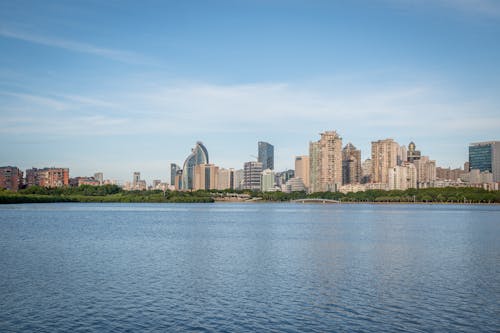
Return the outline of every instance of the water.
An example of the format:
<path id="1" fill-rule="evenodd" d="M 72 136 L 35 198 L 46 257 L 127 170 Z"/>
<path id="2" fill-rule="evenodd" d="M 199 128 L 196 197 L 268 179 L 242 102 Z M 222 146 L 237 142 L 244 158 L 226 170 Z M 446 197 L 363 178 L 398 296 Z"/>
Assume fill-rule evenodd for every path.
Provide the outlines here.
<path id="1" fill-rule="evenodd" d="M 370 332 L 374 331 L 449 332 L 500 332 L 500 206 L 408 205 L 216 204 L 65 204 L 0 205 L 0 332 L 143 332 L 170 331 L 262 332 L 269 331 L 300 332 Z"/>

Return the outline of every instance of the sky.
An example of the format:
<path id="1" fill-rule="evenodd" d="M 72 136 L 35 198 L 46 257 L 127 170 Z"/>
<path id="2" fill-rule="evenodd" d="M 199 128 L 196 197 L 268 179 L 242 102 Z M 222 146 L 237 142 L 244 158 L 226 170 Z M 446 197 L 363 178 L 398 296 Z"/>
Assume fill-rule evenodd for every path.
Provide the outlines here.
<path id="1" fill-rule="evenodd" d="M 209 152 L 210 162 L 225 168 L 242 168 L 244 162 L 256 159 L 258 140 L 275 145 L 275 170 L 294 169 L 294 156 L 308 154 L 309 142 L 318 140 L 321 132 L 335 129 L 343 139 L 343 145 L 351 142 L 362 151 L 363 159 L 370 157 L 371 141 L 392 138 L 403 146 L 414 140 L 419 150 L 443 167 L 461 167 L 468 158 L 468 143 L 500 139 L 500 0 L 378 0 L 326 1 L 305 0 L 161 1 L 19 1 L 0 1 L 0 165 L 13 165 L 23 169 L 49 166 L 70 167 L 70 176 L 89 176 L 102 171 L 105 179 L 131 181 L 133 171 L 140 171 L 143 180 L 169 180 L 170 163 L 182 164 L 197 141 L 203 141 Z"/>

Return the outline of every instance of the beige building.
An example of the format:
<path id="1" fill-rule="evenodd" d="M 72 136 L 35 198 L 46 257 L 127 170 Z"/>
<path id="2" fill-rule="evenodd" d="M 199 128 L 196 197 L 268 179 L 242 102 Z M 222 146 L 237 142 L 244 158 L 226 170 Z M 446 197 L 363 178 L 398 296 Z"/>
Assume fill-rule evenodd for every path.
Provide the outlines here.
<path id="1" fill-rule="evenodd" d="M 218 175 L 219 167 L 212 164 L 199 164 L 195 165 L 194 169 L 193 190 L 204 190 L 217 189 L 218 181 Z"/>
<path id="2" fill-rule="evenodd" d="M 230 169 L 220 168 L 218 172 L 217 190 L 218 189 L 219 190 L 234 189 L 234 169 Z"/>
<path id="3" fill-rule="evenodd" d="M 389 168 L 388 173 L 388 184 L 389 190 L 405 190 L 409 188 L 417 188 L 417 172 L 415 166 L 411 163 L 404 162 L 401 166 L 396 166 Z"/>
<path id="4" fill-rule="evenodd" d="M 414 160 L 413 164 L 415 165 L 417 173 L 417 188 L 425 188 L 432 187 L 434 182 L 436 179 L 436 164 L 434 160 L 430 160 L 428 156 L 421 156 L 420 159 Z"/>
<path id="5" fill-rule="evenodd" d="M 295 178 L 301 178 L 303 184 L 307 189 L 310 185 L 309 177 L 310 169 L 309 160 L 309 156 L 305 155 L 303 156 L 297 156 L 295 159 Z"/>
<path id="6" fill-rule="evenodd" d="M 381 140 L 372 142 L 371 153 L 372 166 L 372 170 L 371 181 L 374 183 L 389 183 L 389 169 L 394 167 L 398 165 L 398 152 L 400 149 L 399 145 L 392 139 Z"/>
<path id="7" fill-rule="evenodd" d="M 310 192 L 314 192 L 337 191 L 342 184 L 342 138 L 334 131 L 327 131 L 320 134 L 321 136 L 320 140 L 316 142 L 311 142 L 309 152 L 310 164 Z"/>

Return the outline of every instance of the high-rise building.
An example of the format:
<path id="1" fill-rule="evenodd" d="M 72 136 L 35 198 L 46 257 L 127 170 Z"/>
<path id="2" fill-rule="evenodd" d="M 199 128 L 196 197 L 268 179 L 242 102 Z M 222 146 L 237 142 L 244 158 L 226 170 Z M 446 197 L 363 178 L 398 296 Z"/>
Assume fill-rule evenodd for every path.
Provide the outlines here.
<path id="1" fill-rule="evenodd" d="M 57 168 L 53 167 L 51 168 L 46 168 L 40 169 L 34 168 L 26 170 L 26 182 L 27 186 L 31 186 L 54 187 L 61 187 L 69 185 L 69 168 Z"/>
<path id="2" fill-rule="evenodd" d="M 408 153 L 406 147 L 407 146 L 401 145 L 398 150 L 397 163 L 397 165 L 401 165 L 408 160 Z"/>
<path id="3" fill-rule="evenodd" d="M 261 174 L 261 190 L 262 192 L 266 192 L 273 191 L 275 188 L 275 176 L 274 172 L 270 169 L 265 169 Z"/>
<path id="4" fill-rule="evenodd" d="M 16 167 L 9 166 L 0 167 L 0 188 L 1 188 L 16 192 L 21 188 L 23 180 L 23 173 Z"/>
<path id="5" fill-rule="evenodd" d="M 244 175 L 244 169 L 234 170 L 234 188 L 235 190 L 239 190 L 243 189 Z"/>
<path id="6" fill-rule="evenodd" d="M 388 170 L 393 167 L 397 166 L 397 158 L 399 146 L 393 139 L 387 139 L 383 140 L 374 141 L 371 143 L 371 147 L 372 173 L 371 178 L 372 183 L 382 183 L 387 184 L 389 180 Z"/>
<path id="7" fill-rule="evenodd" d="M 296 156 L 295 161 L 295 178 L 300 178 L 302 181 L 303 185 L 307 188 L 309 187 L 309 158 L 308 154 L 303 156 Z"/>
<path id="8" fill-rule="evenodd" d="M 209 164 L 209 157 L 208 152 L 206 148 L 202 142 L 198 141 L 195 146 L 192 150 L 192 152 L 186 159 L 183 166 L 182 181 L 182 189 L 189 190 L 194 188 L 194 169 L 196 165 L 205 164 Z"/>
<path id="9" fill-rule="evenodd" d="M 251 161 L 249 162 L 245 162 L 244 164 L 243 187 L 243 189 L 253 190 L 255 191 L 259 191 L 261 186 L 261 174 L 263 170 L 262 167 L 263 164 L 260 162 Z"/>
<path id="10" fill-rule="evenodd" d="M 274 168 L 274 146 L 266 142 L 259 141 L 258 144 L 258 162 L 261 162 L 264 170 L 269 169 L 273 170 Z"/>
<path id="11" fill-rule="evenodd" d="M 218 180 L 218 175 L 219 167 L 212 164 L 197 164 L 194 168 L 194 173 L 193 190 L 209 190 L 217 188 Z"/>
<path id="12" fill-rule="evenodd" d="M 493 182 L 500 182 L 500 141 L 490 141 L 486 142 L 471 143 L 469 146 L 469 167 L 471 171 L 476 169 L 482 172 L 484 171 L 488 171 L 493 174 Z"/>
<path id="13" fill-rule="evenodd" d="M 410 142 L 408 146 L 407 159 L 408 162 L 413 162 L 416 160 L 420 159 L 421 155 L 421 152 L 417 150 L 416 151 L 416 146 L 414 142 Z"/>
<path id="14" fill-rule="evenodd" d="M 357 149 L 352 143 L 348 143 L 342 151 L 342 184 L 351 184 L 360 183 L 361 179 L 362 172 L 361 165 L 361 151 Z"/>
<path id="15" fill-rule="evenodd" d="M 417 174 L 415 166 L 411 163 L 405 162 L 400 166 L 396 166 L 389 168 L 388 173 L 388 188 L 391 190 L 404 190 L 417 187 Z"/>
<path id="16" fill-rule="evenodd" d="M 371 182 L 372 168 L 372 160 L 370 159 L 366 159 L 362 164 L 362 174 L 361 183 L 363 183 L 363 184 Z"/>
<path id="17" fill-rule="evenodd" d="M 342 184 L 342 138 L 334 131 L 327 131 L 320 134 L 321 136 L 320 140 L 316 142 L 311 142 L 309 151 L 310 161 L 310 191 L 314 192 L 337 191 Z"/>
<path id="18" fill-rule="evenodd" d="M 180 166 L 174 163 L 171 163 L 170 166 L 170 185 L 174 185 L 175 187 L 175 178 L 177 174 L 177 171 L 180 170 Z"/>
<path id="19" fill-rule="evenodd" d="M 220 168 L 218 172 L 218 178 L 217 189 L 220 190 L 235 189 L 234 178 L 234 169 L 231 168 L 229 169 Z"/>
<path id="20" fill-rule="evenodd" d="M 434 182 L 436 179 L 436 161 L 430 160 L 428 156 L 421 156 L 420 159 L 414 160 L 413 164 L 414 164 L 416 169 L 417 175 L 417 188 L 425 188 L 432 187 Z"/>

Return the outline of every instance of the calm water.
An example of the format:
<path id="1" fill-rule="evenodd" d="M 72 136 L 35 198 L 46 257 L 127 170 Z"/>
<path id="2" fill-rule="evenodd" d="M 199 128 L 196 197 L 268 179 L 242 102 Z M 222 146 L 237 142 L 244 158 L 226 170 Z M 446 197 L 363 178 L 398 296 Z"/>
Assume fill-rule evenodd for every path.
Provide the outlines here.
<path id="1" fill-rule="evenodd" d="M 67 204 L 0 205 L 0 332 L 49 332 L 228 331 L 344 332 L 397 331 L 428 332 L 500 332 L 500 207 L 484 206 L 241 204 Z"/>

